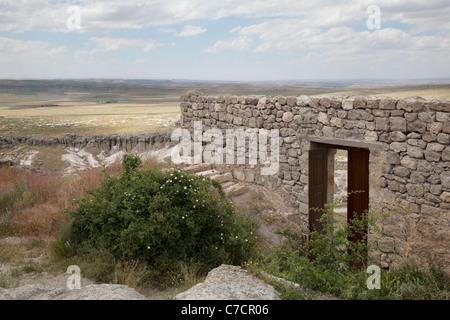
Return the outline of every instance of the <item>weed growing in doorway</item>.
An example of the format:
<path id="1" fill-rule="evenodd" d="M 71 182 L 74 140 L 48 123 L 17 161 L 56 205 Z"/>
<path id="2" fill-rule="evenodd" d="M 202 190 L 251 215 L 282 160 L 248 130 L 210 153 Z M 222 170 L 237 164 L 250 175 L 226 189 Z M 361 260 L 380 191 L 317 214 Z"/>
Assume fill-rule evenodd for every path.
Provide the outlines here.
<path id="1" fill-rule="evenodd" d="M 367 241 L 366 235 L 362 237 L 359 242 L 348 241 L 357 235 L 366 234 L 365 230 L 369 228 L 375 228 L 375 221 L 374 214 L 365 213 L 353 221 L 343 224 L 333 209 L 339 205 L 338 201 L 327 205 L 320 220 L 322 227 L 321 232 L 315 231 L 310 232 L 308 238 L 293 234 L 284 233 L 288 240 L 269 254 L 262 257 L 257 261 L 247 265 L 247 268 L 256 272 L 264 271 L 270 274 L 298 284 L 304 288 L 310 289 L 316 293 L 329 294 L 340 299 L 362 299 L 366 300 L 377 299 L 449 299 L 449 278 L 441 271 L 435 267 L 430 270 L 419 270 L 415 265 L 406 265 L 392 271 L 381 270 L 381 288 L 369 290 L 367 286 L 366 259 L 368 253 L 377 249 L 375 245 Z M 283 288 L 285 299 L 322 299 L 316 294 L 304 294 L 305 290 L 300 293 L 292 288 Z"/>

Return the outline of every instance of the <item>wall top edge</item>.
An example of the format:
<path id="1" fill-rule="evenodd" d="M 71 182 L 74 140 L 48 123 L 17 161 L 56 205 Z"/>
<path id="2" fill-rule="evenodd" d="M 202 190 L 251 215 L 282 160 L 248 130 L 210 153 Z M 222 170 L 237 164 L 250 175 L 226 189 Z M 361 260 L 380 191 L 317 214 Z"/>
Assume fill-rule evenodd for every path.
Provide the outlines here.
<path id="1" fill-rule="evenodd" d="M 238 102 L 244 102 L 244 98 L 247 105 L 250 102 L 256 103 L 261 101 L 270 102 L 273 100 L 282 100 L 293 99 L 302 100 L 306 102 L 309 100 L 318 100 L 326 99 L 342 101 L 373 100 L 384 100 L 414 102 L 436 102 L 450 104 L 450 99 L 426 99 L 419 96 L 412 96 L 403 98 L 399 98 L 384 96 L 363 95 L 355 96 L 335 95 L 329 94 L 315 95 L 309 96 L 311 95 L 290 96 L 276 95 L 273 96 L 269 95 L 234 95 L 230 94 L 216 95 L 209 95 L 194 91 L 189 91 L 180 97 L 182 101 L 189 101 L 193 99 L 197 99 L 201 98 L 210 100 L 205 102 L 209 102 L 212 100 L 221 100 L 226 98 L 233 99 L 238 99 Z"/>
<path id="2" fill-rule="evenodd" d="M 271 108 L 275 106 L 304 107 L 310 107 L 314 108 L 321 107 L 337 107 L 345 110 L 370 108 L 371 109 L 382 109 L 387 110 L 402 109 L 408 112 L 429 112 L 433 111 L 446 113 L 450 113 L 450 99 L 445 100 L 433 99 L 425 99 L 421 97 L 415 96 L 404 98 L 397 98 L 377 96 L 334 96 L 330 95 L 316 96 L 309 96 L 305 95 L 297 96 L 284 96 L 248 95 L 244 96 L 228 95 L 207 95 L 194 91 L 188 91 L 186 94 L 181 96 L 181 103 L 203 103 L 224 104 L 228 105 L 232 104 L 260 108 Z"/>

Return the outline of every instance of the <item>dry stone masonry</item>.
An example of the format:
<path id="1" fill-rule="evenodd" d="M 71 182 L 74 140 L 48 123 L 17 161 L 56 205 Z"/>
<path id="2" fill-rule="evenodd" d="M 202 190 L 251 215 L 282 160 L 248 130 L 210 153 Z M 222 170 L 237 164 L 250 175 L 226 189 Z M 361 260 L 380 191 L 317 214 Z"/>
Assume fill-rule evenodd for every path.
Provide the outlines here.
<path id="1" fill-rule="evenodd" d="M 189 92 L 181 98 L 181 127 L 193 133 L 195 121 L 201 121 L 203 130 L 214 128 L 221 129 L 225 133 L 226 129 L 279 129 L 279 171 L 274 175 L 260 175 L 260 165 L 216 163 L 215 169 L 224 172 L 230 172 L 235 180 L 244 181 L 283 191 L 286 201 L 296 205 L 306 227 L 308 219 L 308 153 L 314 143 L 323 143 L 368 149 L 370 153 L 369 162 L 369 209 L 378 215 L 377 230 L 372 230 L 369 239 L 378 243 L 380 249 L 370 257 L 373 262 L 385 268 L 395 267 L 411 259 L 423 267 L 435 263 L 450 275 L 450 101 L 426 100 L 416 97 L 401 99 L 378 97 L 321 97 L 217 96 L 204 96 L 195 92 Z"/>

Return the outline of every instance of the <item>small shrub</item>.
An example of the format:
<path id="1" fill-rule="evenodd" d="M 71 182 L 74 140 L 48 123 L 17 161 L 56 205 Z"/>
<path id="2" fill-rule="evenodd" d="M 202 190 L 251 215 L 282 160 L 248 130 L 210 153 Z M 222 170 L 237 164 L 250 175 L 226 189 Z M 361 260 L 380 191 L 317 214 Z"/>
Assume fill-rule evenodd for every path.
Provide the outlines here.
<path id="1" fill-rule="evenodd" d="M 50 247 L 49 247 L 51 255 L 58 260 L 59 259 L 66 259 L 71 257 L 76 254 L 76 250 L 75 243 L 77 242 L 70 230 L 70 224 L 64 224 L 60 229 L 58 237 L 50 243 Z"/>
<path id="2" fill-rule="evenodd" d="M 78 265 L 82 273 L 82 276 L 95 280 L 100 283 L 112 283 L 114 280 L 114 273 L 116 269 L 117 261 L 113 255 L 109 251 L 101 249 L 84 248 L 80 248 L 77 254 L 76 265 Z"/>
<path id="3" fill-rule="evenodd" d="M 134 172 L 138 169 L 142 162 L 138 156 L 134 156 L 129 154 L 125 154 L 123 157 L 122 163 L 124 174 L 126 175 L 130 174 Z"/>
<path id="4" fill-rule="evenodd" d="M 111 176 L 105 172 L 101 178 L 100 186 L 92 191 L 78 202 L 78 207 L 70 213 L 72 218 L 71 231 L 78 239 L 78 245 L 109 251 L 114 258 L 122 261 L 129 260 L 143 262 L 163 272 L 170 270 L 181 262 L 191 260 L 201 263 L 207 269 L 225 263 L 239 263 L 247 258 L 255 244 L 255 238 L 251 233 L 252 224 L 238 216 L 229 200 L 224 196 L 220 186 L 207 177 L 194 175 L 182 170 L 163 170 L 157 169 L 138 170 L 140 162 L 136 156 L 125 156 L 123 161 L 124 171 L 121 176 Z"/>
<path id="5" fill-rule="evenodd" d="M 6 235 L 9 229 L 10 221 L 10 216 L 11 214 L 9 210 L 7 208 L 4 212 L 0 213 L 0 236 L 2 236 Z"/>
<path id="6" fill-rule="evenodd" d="M 427 270 L 423 270 L 412 264 L 405 264 L 402 267 L 385 274 L 382 278 L 382 290 L 391 296 L 399 299 L 414 300 L 428 300 L 443 299 L 448 300 L 450 297 L 450 279 L 440 270 L 434 266 Z"/>
<path id="7" fill-rule="evenodd" d="M 367 253 L 375 248 L 368 245 L 364 237 L 360 243 L 349 242 L 348 239 L 359 233 L 375 223 L 371 214 L 365 214 L 357 221 L 353 221 L 349 226 L 336 224 L 337 215 L 333 211 L 333 206 L 337 203 L 332 203 L 326 209 L 321 220 L 323 228 L 321 232 L 311 231 L 309 239 L 305 240 L 293 234 L 291 240 L 279 247 L 259 261 L 259 269 L 293 282 L 317 292 L 328 293 L 342 299 L 362 299 L 366 300 L 379 299 L 449 299 L 449 278 L 435 266 L 426 272 L 412 265 L 406 265 L 396 270 L 389 271 L 381 270 L 381 288 L 372 290 L 367 289 L 367 282 L 368 275 L 365 268 L 361 268 L 364 264 L 364 260 Z M 296 298 L 287 291 L 285 298 Z"/>
<path id="8" fill-rule="evenodd" d="M 19 279 L 10 274 L 6 274 L 2 273 L 0 275 L 0 288 L 8 289 L 10 288 L 14 288 L 18 287 L 19 283 Z"/>
<path id="9" fill-rule="evenodd" d="M 146 266 L 141 264 L 136 261 L 128 261 L 124 262 L 120 261 L 118 261 L 114 270 L 114 277 L 113 282 L 123 284 L 128 286 L 132 288 L 136 288 L 141 285 L 145 283 L 149 278 L 151 273 Z"/>
<path id="10" fill-rule="evenodd" d="M 309 237 L 299 249 L 296 255 L 290 259 L 296 261 L 292 280 L 302 284 L 309 288 L 314 290 L 339 296 L 345 295 L 359 280 L 358 275 L 360 273 L 359 269 L 364 265 L 367 254 L 371 249 L 367 242 L 367 235 L 366 231 L 369 226 L 375 224 L 370 214 L 366 212 L 359 215 L 358 219 L 354 219 L 348 224 L 336 223 L 341 220 L 338 213 L 334 212 L 333 208 L 341 203 L 337 201 L 327 205 L 321 217 L 322 230 L 318 231 L 314 230 L 309 233 Z M 360 241 L 350 241 L 349 239 L 353 238 L 357 235 L 361 236 Z M 286 266 L 288 270 L 293 266 Z"/>

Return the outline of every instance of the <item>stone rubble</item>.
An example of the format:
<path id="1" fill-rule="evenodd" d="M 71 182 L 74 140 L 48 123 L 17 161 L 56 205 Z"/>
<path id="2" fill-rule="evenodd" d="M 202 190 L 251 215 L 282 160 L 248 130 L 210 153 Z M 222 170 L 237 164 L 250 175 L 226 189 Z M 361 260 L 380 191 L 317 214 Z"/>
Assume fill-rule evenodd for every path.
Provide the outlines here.
<path id="1" fill-rule="evenodd" d="M 128 286 L 113 284 L 92 284 L 80 289 L 74 289 L 70 290 L 66 288 L 58 288 L 37 284 L 33 284 L 11 289 L 6 289 L 0 288 L 0 300 L 147 300 L 147 298 Z"/>

